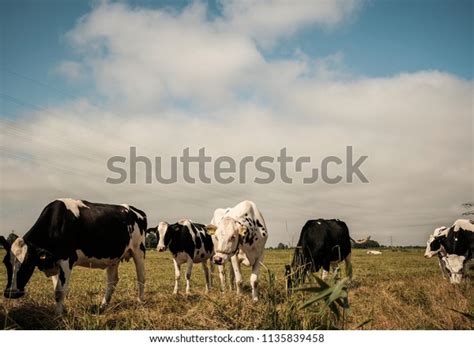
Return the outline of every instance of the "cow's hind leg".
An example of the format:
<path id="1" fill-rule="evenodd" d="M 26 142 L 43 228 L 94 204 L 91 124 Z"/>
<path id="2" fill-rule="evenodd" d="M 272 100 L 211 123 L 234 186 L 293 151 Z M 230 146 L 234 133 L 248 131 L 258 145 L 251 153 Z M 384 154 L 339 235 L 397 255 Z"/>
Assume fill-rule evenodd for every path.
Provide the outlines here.
<path id="1" fill-rule="evenodd" d="M 175 269 L 175 284 L 173 292 L 173 294 L 177 294 L 179 290 L 179 285 L 181 273 L 180 270 L 180 265 L 174 257 L 173 260 L 173 261 Z"/>
<path id="2" fill-rule="evenodd" d="M 192 271 L 193 264 L 193 260 L 190 258 L 188 258 L 187 262 L 186 279 L 186 294 L 190 294 L 190 282 Z"/>
<path id="3" fill-rule="evenodd" d="M 252 290 L 252 297 L 253 301 L 258 301 L 258 278 L 260 270 L 260 267 L 263 260 L 263 254 L 261 257 L 256 260 L 252 267 L 252 272 L 250 276 L 250 282 Z"/>
<path id="4" fill-rule="evenodd" d="M 346 276 L 348 277 L 351 282 L 352 279 L 352 274 L 353 274 L 352 270 L 351 253 L 349 253 L 345 259 Z"/>
<path id="5" fill-rule="evenodd" d="M 205 292 L 208 293 L 211 286 L 211 283 L 209 270 L 207 264 L 207 260 L 201 263 L 203 271 L 205 277 L 206 285 Z"/>
<path id="6" fill-rule="evenodd" d="M 110 303 L 111 298 L 115 290 L 115 288 L 119 280 L 118 272 L 118 268 L 119 264 L 118 263 L 113 265 L 106 268 L 107 287 L 106 288 L 105 294 L 101 304 L 101 307 L 103 307 Z"/>
<path id="7" fill-rule="evenodd" d="M 53 285 L 55 292 L 55 298 L 56 304 L 55 311 L 57 315 L 61 315 L 65 312 L 64 301 L 69 283 L 71 273 L 71 269 L 68 261 L 60 261 L 59 266 L 59 274 L 52 276 Z"/>
<path id="8" fill-rule="evenodd" d="M 133 258 L 135 265 L 137 277 L 138 295 L 138 301 L 140 302 L 144 302 L 144 296 L 145 276 L 144 259 L 145 253 L 141 250 L 138 251 L 133 253 Z"/>

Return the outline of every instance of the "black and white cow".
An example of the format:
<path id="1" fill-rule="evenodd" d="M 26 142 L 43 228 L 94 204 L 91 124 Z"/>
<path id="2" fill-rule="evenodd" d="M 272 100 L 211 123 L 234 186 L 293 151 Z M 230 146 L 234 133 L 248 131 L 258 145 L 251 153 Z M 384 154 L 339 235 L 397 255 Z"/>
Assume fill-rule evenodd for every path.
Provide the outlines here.
<path id="1" fill-rule="evenodd" d="M 156 232 L 158 239 L 157 250 L 161 252 L 169 248 L 170 252 L 172 253 L 175 270 L 175 285 L 173 293 L 177 294 L 179 289 L 179 285 L 181 273 L 180 268 L 182 264 L 187 263 L 186 280 L 186 294 L 190 294 L 190 280 L 192 271 L 193 263 L 201 263 L 206 282 L 206 294 L 211 286 L 211 281 L 208 266 L 208 260 L 213 256 L 213 243 L 210 235 L 206 234 L 206 225 L 195 223 L 187 219 L 183 219 L 173 224 L 169 224 L 165 222 L 160 222 L 156 228 Z"/>
<path id="2" fill-rule="evenodd" d="M 291 266 L 286 266 L 286 271 L 288 280 L 287 285 L 289 289 L 293 286 L 292 280 L 304 280 L 305 275 L 309 272 L 316 272 L 323 268 L 322 278 L 326 279 L 329 274 L 330 268 L 335 266 L 338 262 L 344 260 L 346 267 L 346 273 L 350 280 L 352 277 L 351 254 L 351 241 L 358 243 L 365 243 L 370 237 L 364 240 L 356 241 L 351 238 L 346 223 L 338 219 L 318 219 L 316 220 L 308 220 L 301 230 L 300 237 L 293 257 Z M 296 277 L 290 273 L 296 274 Z"/>
<path id="3" fill-rule="evenodd" d="M 118 266 L 121 261 L 133 258 L 136 268 L 138 283 L 138 301 L 144 301 L 144 283 L 145 231 L 147 227 L 147 221 L 145 213 L 131 206 L 102 204 L 66 198 L 53 201 L 44 208 L 37 221 L 25 235 L 16 239 L 11 246 L 3 239 L 3 245 L 8 250 L 3 262 L 7 269 L 8 281 L 3 295 L 7 298 L 19 298 L 24 295 L 26 286 L 36 267 L 47 275 L 52 277 L 55 292 L 56 312 L 60 315 L 64 310 L 64 300 L 69 282 L 72 268 L 76 265 L 91 268 L 107 269 L 107 286 L 102 305 L 108 304 L 118 281 Z"/>
<path id="4" fill-rule="evenodd" d="M 262 215 L 253 201 L 243 201 L 232 208 L 222 209 L 216 209 L 211 224 L 207 225 L 208 233 L 213 236 L 214 247 L 215 253 L 212 260 L 215 264 L 219 265 L 219 272 L 222 288 L 225 287 L 224 263 L 230 259 L 233 269 L 237 293 L 240 294 L 241 290 L 242 277 L 240 267 L 241 263 L 252 268 L 252 272 L 250 276 L 250 282 L 252 289 L 252 297 L 254 301 L 258 301 L 258 291 L 257 289 L 260 267 L 263 260 L 265 246 L 268 236 L 268 230 Z"/>
<path id="5" fill-rule="evenodd" d="M 444 249 L 441 245 L 440 239 L 445 236 L 446 236 L 449 231 L 449 228 L 445 226 L 442 226 L 435 229 L 433 233 L 429 236 L 426 247 L 424 256 L 427 258 L 430 258 L 436 254 L 438 258 L 438 262 L 443 278 L 449 278 L 449 275 L 446 269 L 446 265 L 443 259 L 447 254 Z M 430 249 L 433 247 L 433 250 Z"/>
<path id="6" fill-rule="evenodd" d="M 472 258 L 474 251 L 474 220 L 458 219 L 454 223 L 450 228 L 439 228 L 428 238 L 427 245 L 425 252 L 425 257 L 429 258 L 436 254 L 439 256 L 440 265 L 443 275 L 447 275 L 450 279 L 450 283 L 458 284 L 462 281 L 463 274 L 468 262 Z"/>

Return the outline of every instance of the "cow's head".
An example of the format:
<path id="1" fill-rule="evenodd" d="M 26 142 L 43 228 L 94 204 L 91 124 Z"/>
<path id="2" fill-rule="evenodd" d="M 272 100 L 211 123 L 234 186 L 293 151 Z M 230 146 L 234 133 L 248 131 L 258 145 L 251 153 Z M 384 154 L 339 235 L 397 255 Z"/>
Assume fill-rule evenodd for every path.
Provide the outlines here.
<path id="1" fill-rule="evenodd" d="M 237 252 L 239 247 L 240 237 L 245 237 L 248 231 L 247 227 L 230 217 L 225 217 L 216 225 L 206 225 L 207 233 L 211 235 L 213 240 L 215 253 L 212 259 L 214 263 L 219 265 L 223 264 L 233 255 Z"/>
<path id="2" fill-rule="evenodd" d="M 21 237 L 18 238 L 10 245 L 2 236 L 0 240 L 7 252 L 4 258 L 3 262 L 6 268 L 7 274 L 7 285 L 4 292 L 4 296 L 7 298 L 15 299 L 23 296 L 25 292 L 25 287 L 32 275 L 36 266 L 41 270 L 47 273 L 57 267 L 52 255 L 47 251 L 37 247 L 27 242 Z"/>
<path id="3" fill-rule="evenodd" d="M 3 261 L 7 271 L 7 285 L 4 292 L 5 297 L 14 299 L 22 297 L 24 294 L 24 288 L 32 275 L 36 264 L 36 257 L 32 250 L 20 236 L 10 245 L 6 240 L 3 245 L 7 251 Z"/>
<path id="4" fill-rule="evenodd" d="M 449 275 L 450 281 L 453 284 L 460 284 L 463 276 L 464 265 L 466 261 L 466 257 L 452 254 L 449 254 L 441 258 L 445 264 L 447 271 Z"/>
<path id="5" fill-rule="evenodd" d="M 160 222 L 157 228 L 157 235 L 158 239 L 157 250 L 161 252 L 166 251 L 173 237 L 173 232 L 176 232 L 177 228 L 176 229 L 176 224 L 171 225 L 166 222 Z"/>
<path id="6" fill-rule="evenodd" d="M 449 228 L 443 226 L 436 229 L 435 229 L 434 233 L 430 235 L 427 244 L 424 255 L 426 258 L 430 258 L 439 252 L 443 249 L 442 245 L 442 241 L 446 238 L 446 234 L 449 229 Z"/>

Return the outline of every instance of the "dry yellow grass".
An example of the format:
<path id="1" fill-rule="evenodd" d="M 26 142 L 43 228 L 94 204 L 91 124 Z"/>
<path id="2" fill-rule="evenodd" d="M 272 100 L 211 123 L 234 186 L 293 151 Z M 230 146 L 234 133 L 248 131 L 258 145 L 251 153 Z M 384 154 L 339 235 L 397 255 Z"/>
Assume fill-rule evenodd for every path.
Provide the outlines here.
<path id="1" fill-rule="evenodd" d="M 290 250 L 266 250 L 265 266 L 275 273 L 275 287 L 269 287 L 267 271 L 262 268 L 260 288 L 260 301 L 254 304 L 250 298 L 248 279 L 249 271 L 244 268 L 245 294 L 237 297 L 234 292 L 220 293 L 216 287 L 208 295 L 204 294 L 204 281 L 200 266 L 195 266 L 192 279 L 192 295 L 173 295 L 174 273 L 170 253 L 148 252 L 146 262 L 146 304 L 136 303 L 135 273 L 133 263 L 123 263 L 120 267 L 120 280 L 110 306 L 104 311 L 98 311 L 98 305 L 105 289 L 105 275 L 103 271 L 75 267 L 66 304 L 69 312 L 62 318 L 54 318 L 54 301 L 51 281 L 37 270 L 28 286 L 26 297 L 15 301 L 1 300 L 0 318 L 1 328 L 16 329 L 252 329 L 315 328 L 319 323 L 318 305 L 301 311 L 296 307 L 306 298 L 301 294 L 295 294 L 289 299 L 285 295 L 284 264 L 289 262 L 291 255 Z M 473 329 L 472 321 L 451 309 L 474 314 L 474 293 L 472 281 L 467 281 L 456 288 L 441 278 L 436 259 L 425 260 L 421 249 L 397 252 L 385 251 L 382 256 L 367 256 L 364 250 L 353 250 L 354 279 L 349 292 L 351 309 L 344 327 L 354 329 L 364 321 L 371 320 L 362 328 L 369 329 Z M 2 264 L 0 271 L 0 286 L 5 288 L 6 280 L 5 269 Z M 216 273 L 213 282 L 218 285 Z M 0 255 L 3 259 L 4 252 L 0 250 Z"/>

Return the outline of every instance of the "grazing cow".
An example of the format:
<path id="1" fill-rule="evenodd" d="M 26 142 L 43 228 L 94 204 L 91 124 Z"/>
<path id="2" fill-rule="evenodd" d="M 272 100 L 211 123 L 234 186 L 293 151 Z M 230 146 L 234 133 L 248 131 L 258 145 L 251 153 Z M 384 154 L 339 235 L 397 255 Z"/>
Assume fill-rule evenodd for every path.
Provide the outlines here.
<path id="1" fill-rule="evenodd" d="M 68 198 L 55 200 L 46 206 L 36 222 L 24 236 L 16 239 L 11 246 L 3 239 L 2 243 L 7 250 L 4 260 L 8 277 L 8 282 L 3 295 L 7 298 L 19 298 L 24 295 L 26 286 L 36 267 L 48 276 L 52 278 L 55 292 L 56 310 L 58 314 L 64 313 L 64 300 L 69 282 L 72 268 L 76 265 L 92 268 L 106 269 L 107 275 L 107 286 L 102 305 L 108 304 L 118 281 L 118 266 L 121 261 L 133 258 L 136 268 L 138 283 L 138 300 L 143 302 L 144 294 L 144 282 L 145 232 L 147 225 L 147 221 L 145 213 L 131 206 L 102 204 Z"/>
<path id="2" fill-rule="evenodd" d="M 231 208 L 215 210 L 211 224 L 206 226 L 208 233 L 213 236 L 214 247 L 215 253 L 211 260 L 219 266 L 219 274 L 221 281 L 222 287 L 225 287 L 225 279 L 223 267 L 224 263 L 230 259 L 234 274 L 237 293 L 240 294 L 241 290 L 242 277 L 240 267 L 241 263 L 252 268 L 252 272 L 250 276 L 250 282 L 252 289 L 252 297 L 254 301 L 258 301 L 258 278 L 261 264 L 263 260 L 265 243 L 268 237 L 268 230 L 262 215 L 253 201 L 244 201 Z"/>
<path id="3" fill-rule="evenodd" d="M 450 228 L 442 228 L 436 229 L 434 233 L 429 237 L 424 257 L 429 258 L 438 253 L 440 265 L 443 275 L 449 276 L 451 284 L 459 284 L 463 276 L 463 272 L 467 262 L 471 259 L 474 252 L 474 220 L 458 219 L 454 223 Z"/>
<path id="4" fill-rule="evenodd" d="M 181 274 L 180 269 L 182 264 L 187 263 L 186 280 L 186 294 L 190 294 L 190 281 L 193 263 L 201 263 L 206 282 L 206 293 L 210 290 L 211 282 L 207 261 L 213 256 L 213 244 L 211 236 L 207 234 L 205 225 L 192 222 L 186 219 L 183 219 L 174 224 L 169 224 L 165 222 L 160 222 L 156 229 L 158 238 L 157 250 L 161 252 L 169 248 L 173 256 L 173 261 L 175 269 L 175 285 L 173 293 L 177 295 L 179 288 L 179 283 Z"/>
<path id="5" fill-rule="evenodd" d="M 329 274 L 330 268 L 335 266 L 338 262 L 344 260 L 346 267 L 346 273 L 349 278 L 352 279 L 351 254 L 351 240 L 356 243 L 361 244 L 368 241 L 370 237 L 364 240 L 356 241 L 350 237 L 347 225 L 342 221 L 338 219 L 331 219 L 329 220 L 321 219 L 315 220 L 308 220 L 301 230 L 300 237 L 293 257 L 291 266 L 286 266 L 287 280 L 287 288 L 293 287 L 293 281 L 304 282 L 304 278 L 308 272 L 316 272 L 323 268 L 322 278 L 325 280 Z"/>
<path id="6" fill-rule="evenodd" d="M 440 243 L 440 239 L 444 236 L 449 232 L 449 227 L 442 226 L 435 229 L 433 233 L 429 237 L 425 251 L 424 257 L 429 258 L 436 254 L 438 258 L 438 262 L 443 278 L 449 278 L 449 275 L 446 269 L 446 265 L 443 259 L 446 255 L 446 254 Z"/>
<path id="7" fill-rule="evenodd" d="M 382 255 L 382 253 L 383 252 L 374 250 L 370 250 L 365 253 L 368 255 Z"/>

